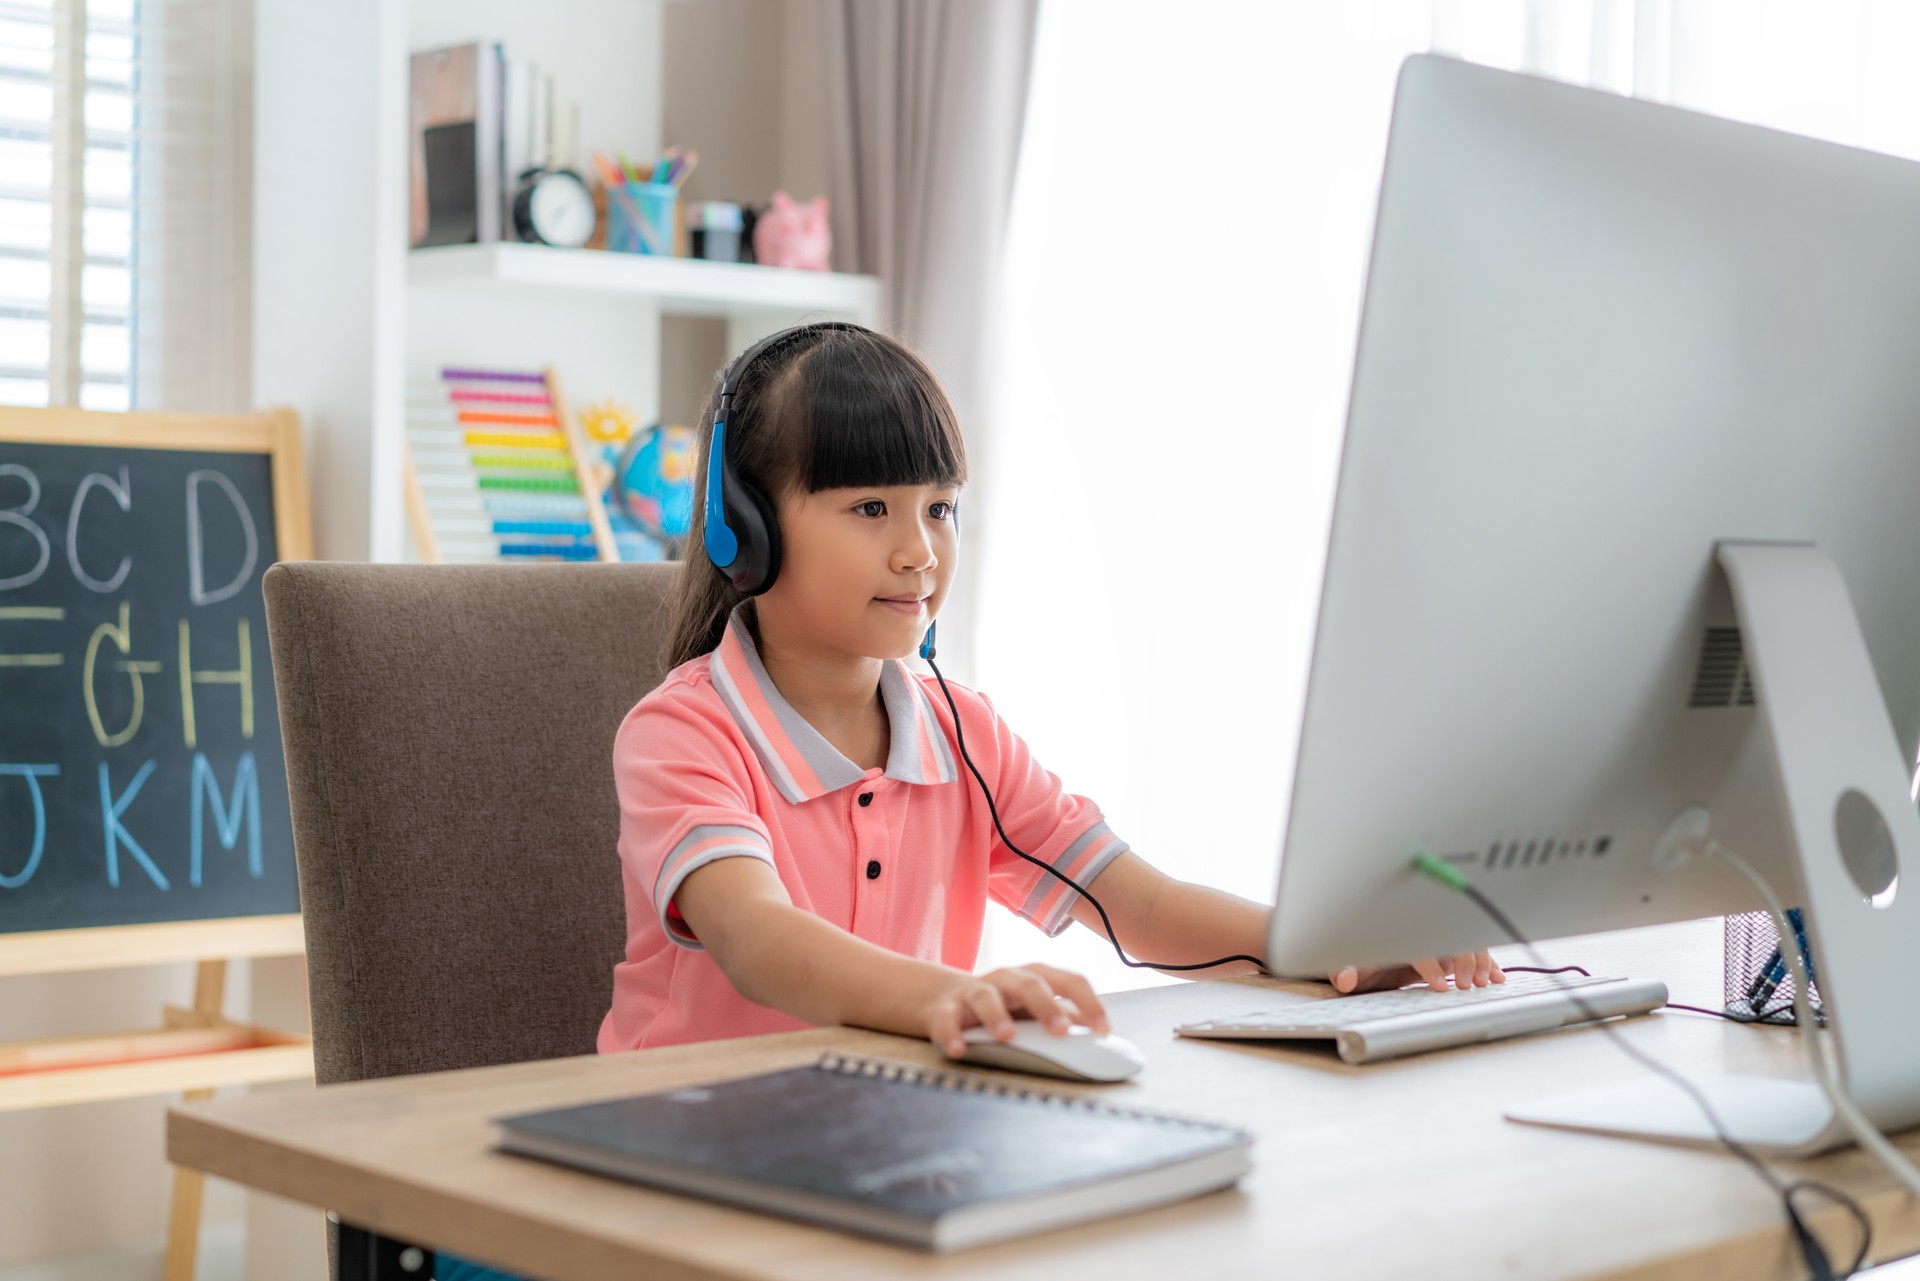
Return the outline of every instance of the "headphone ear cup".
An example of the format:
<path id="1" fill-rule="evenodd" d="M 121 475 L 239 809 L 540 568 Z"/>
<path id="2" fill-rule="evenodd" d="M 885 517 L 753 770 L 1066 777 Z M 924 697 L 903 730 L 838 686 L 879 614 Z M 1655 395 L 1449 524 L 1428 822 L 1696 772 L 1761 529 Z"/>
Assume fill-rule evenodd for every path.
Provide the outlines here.
<path id="1" fill-rule="evenodd" d="M 771 503 L 757 487 L 737 479 L 733 497 L 742 501 L 728 502 L 728 520 L 739 540 L 742 570 L 733 578 L 736 589 L 747 595 L 760 595 L 772 586 L 779 572 L 782 550 L 777 517 Z"/>

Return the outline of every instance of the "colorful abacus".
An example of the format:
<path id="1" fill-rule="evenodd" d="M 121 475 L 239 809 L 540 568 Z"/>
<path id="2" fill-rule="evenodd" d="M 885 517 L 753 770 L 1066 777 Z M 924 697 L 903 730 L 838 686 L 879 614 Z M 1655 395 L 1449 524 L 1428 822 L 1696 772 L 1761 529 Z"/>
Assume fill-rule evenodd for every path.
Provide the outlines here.
<path id="1" fill-rule="evenodd" d="M 407 482 L 410 521 L 420 558 L 431 564 L 542 560 L 583 561 L 616 559 L 611 531 L 592 484 L 580 443 L 566 421 L 564 406 L 551 373 L 449 368 L 409 389 Z"/>

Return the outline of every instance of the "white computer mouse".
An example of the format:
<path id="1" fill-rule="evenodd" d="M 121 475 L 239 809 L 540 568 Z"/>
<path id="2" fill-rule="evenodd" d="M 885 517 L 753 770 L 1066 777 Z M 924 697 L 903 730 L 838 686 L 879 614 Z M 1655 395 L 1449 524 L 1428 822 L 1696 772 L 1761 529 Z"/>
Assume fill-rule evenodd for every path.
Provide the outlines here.
<path id="1" fill-rule="evenodd" d="M 1009 1042 L 997 1042 L 985 1027 L 978 1026 L 966 1029 L 962 1036 L 968 1045 L 960 1061 L 1078 1081 L 1115 1082 L 1134 1076 L 1146 1065 L 1140 1049 L 1117 1035 L 1099 1035 L 1084 1027 L 1074 1026 L 1066 1035 L 1054 1035 L 1038 1022 L 1023 1019 L 1015 1021 L 1015 1037 Z"/>

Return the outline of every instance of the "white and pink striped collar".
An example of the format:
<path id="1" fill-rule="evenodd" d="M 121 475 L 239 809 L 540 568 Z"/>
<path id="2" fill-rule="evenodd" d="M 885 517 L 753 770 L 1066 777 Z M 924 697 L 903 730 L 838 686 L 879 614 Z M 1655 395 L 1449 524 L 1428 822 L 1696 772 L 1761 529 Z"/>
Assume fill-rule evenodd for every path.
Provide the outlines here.
<path id="1" fill-rule="evenodd" d="M 712 654 L 710 670 L 716 691 L 747 737 L 778 790 L 790 803 L 799 804 L 860 781 L 866 773 L 834 747 L 786 701 L 765 671 L 744 614 L 749 602 L 735 608 L 720 644 Z M 909 783 L 949 783 L 958 777 L 954 756 L 921 682 L 897 659 L 884 664 L 879 688 L 890 725 L 890 746 L 884 776 Z"/>

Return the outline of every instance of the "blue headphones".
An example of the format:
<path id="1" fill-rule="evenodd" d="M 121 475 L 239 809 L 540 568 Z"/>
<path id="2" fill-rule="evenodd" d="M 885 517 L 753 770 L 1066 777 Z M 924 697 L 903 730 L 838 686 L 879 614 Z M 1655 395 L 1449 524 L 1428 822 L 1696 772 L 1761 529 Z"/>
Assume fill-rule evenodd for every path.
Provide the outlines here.
<path id="1" fill-rule="evenodd" d="M 702 540 L 709 560 L 743 595 L 761 595 L 775 583 L 781 563 L 781 545 L 777 518 L 771 502 L 759 489 L 743 480 L 732 467 L 724 445 L 731 401 L 743 375 L 757 357 L 770 348 L 798 336 L 821 331 L 872 332 L 851 322 L 826 321 L 797 326 L 768 335 L 745 350 L 723 373 L 707 457 Z M 930 660 L 936 655 L 933 624 L 918 649 L 921 657 Z"/>
<path id="2" fill-rule="evenodd" d="M 722 377 L 707 459 L 703 525 L 704 546 L 709 559 L 740 593 L 753 597 L 767 591 L 777 579 L 781 560 L 781 546 L 774 506 L 758 488 L 741 479 L 732 467 L 724 445 L 732 398 L 744 373 L 765 350 L 801 335 L 826 330 L 870 332 L 858 324 L 830 321 L 797 326 L 774 333 L 750 346 L 728 367 Z"/>

